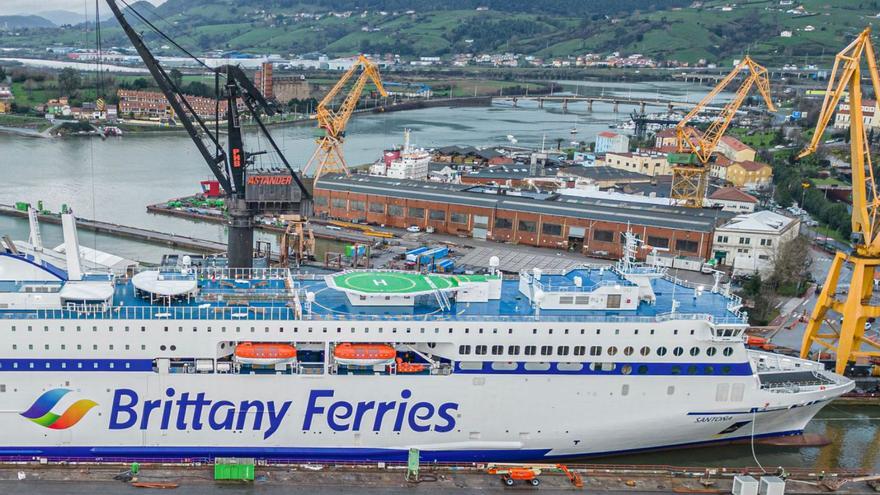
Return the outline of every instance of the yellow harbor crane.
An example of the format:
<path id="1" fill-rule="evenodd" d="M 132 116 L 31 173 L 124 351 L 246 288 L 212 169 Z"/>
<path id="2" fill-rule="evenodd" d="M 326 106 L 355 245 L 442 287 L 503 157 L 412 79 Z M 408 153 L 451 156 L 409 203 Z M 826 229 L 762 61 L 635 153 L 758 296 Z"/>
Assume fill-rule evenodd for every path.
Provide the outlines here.
<path id="1" fill-rule="evenodd" d="M 308 172 L 315 163 L 314 181 L 317 182 L 322 175 L 329 173 L 343 173 L 349 176 L 349 171 L 343 155 L 342 145 L 345 134 L 345 129 L 358 102 L 367 82 L 371 80 L 375 85 L 379 93 L 384 97 L 388 95 L 382 84 L 377 65 L 361 54 L 357 60 L 325 96 L 317 106 L 316 116 L 320 133 L 317 140 L 318 146 L 305 168 L 304 173 Z M 348 82 L 360 68 L 362 71 L 339 107 L 334 110 L 331 105 L 345 87 Z"/>
<path id="2" fill-rule="evenodd" d="M 682 200 L 686 206 L 700 208 L 705 196 L 708 179 L 707 175 L 713 153 L 715 149 L 752 87 L 756 85 L 769 109 L 776 110 L 771 98 L 769 80 L 766 69 L 747 56 L 676 125 L 676 132 L 678 153 L 669 153 L 668 159 L 673 168 L 673 175 L 671 197 L 677 200 Z M 743 70 L 748 72 L 735 95 L 723 108 L 704 133 L 687 124 L 708 106 L 714 98 L 730 84 Z"/>
<path id="3" fill-rule="evenodd" d="M 852 253 L 837 252 L 818 300 L 808 323 L 801 348 L 801 357 L 808 357 L 814 344 L 836 353 L 836 372 L 842 374 L 851 359 L 862 357 L 880 357 L 880 344 L 864 336 L 866 319 L 880 316 L 880 306 L 871 305 L 873 281 L 876 268 L 880 263 L 880 207 L 863 119 L 861 85 L 862 61 L 864 57 L 875 95 L 880 95 L 880 84 L 874 51 L 870 38 L 871 31 L 868 27 L 849 45 L 836 55 L 817 126 L 810 143 L 800 154 L 799 159 L 815 152 L 842 96 L 848 91 L 850 115 L 850 144 L 852 175 L 852 233 L 858 236 Z M 830 331 L 821 334 L 820 329 L 829 308 L 843 316 L 839 331 L 832 322 Z M 852 265 L 852 278 L 848 287 L 841 287 L 843 294 L 838 294 L 838 282 L 845 262 Z"/>

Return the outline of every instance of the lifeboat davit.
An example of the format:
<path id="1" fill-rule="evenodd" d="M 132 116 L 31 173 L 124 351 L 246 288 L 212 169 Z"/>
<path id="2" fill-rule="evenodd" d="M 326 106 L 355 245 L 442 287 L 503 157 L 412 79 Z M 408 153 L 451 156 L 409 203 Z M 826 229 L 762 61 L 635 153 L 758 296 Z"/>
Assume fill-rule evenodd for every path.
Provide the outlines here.
<path id="1" fill-rule="evenodd" d="M 336 346 L 334 353 L 335 361 L 339 364 L 346 365 L 369 366 L 391 364 L 394 360 L 396 356 L 396 351 L 392 346 L 383 344 L 359 344 L 343 343 Z"/>
<path id="2" fill-rule="evenodd" d="M 297 352 L 295 347 L 289 344 L 271 343 L 243 343 L 236 346 L 234 353 L 235 360 L 240 363 L 245 364 L 268 366 L 285 363 L 291 363 L 295 361 Z"/>

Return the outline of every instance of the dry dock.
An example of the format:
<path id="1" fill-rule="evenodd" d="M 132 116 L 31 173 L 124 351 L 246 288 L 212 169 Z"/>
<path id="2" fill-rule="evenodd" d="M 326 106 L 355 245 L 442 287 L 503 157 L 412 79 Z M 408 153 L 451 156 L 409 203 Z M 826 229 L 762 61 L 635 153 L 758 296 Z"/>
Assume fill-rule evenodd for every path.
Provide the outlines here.
<path id="1" fill-rule="evenodd" d="M 583 477 L 584 487 L 574 487 L 565 475 L 549 466 L 540 477 L 541 483 L 538 488 L 520 484 L 510 488 L 503 487 L 498 476 L 486 474 L 484 465 L 473 464 L 432 466 L 422 466 L 418 484 L 405 481 L 406 466 L 401 464 L 341 465 L 301 464 L 256 465 L 255 482 L 245 483 L 214 482 L 212 465 L 195 463 L 190 465 L 142 464 L 136 481 L 150 483 L 170 483 L 178 485 L 176 493 L 191 495 L 221 492 L 282 494 L 303 493 L 317 494 L 358 493 L 410 493 L 414 490 L 423 493 L 494 493 L 526 491 L 548 493 L 664 493 L 717 494 L 730 493 L 733 476 L 747 471 L 756 478 L 763 474 L 756 468 L 695 468 L 668 466 L 594 465 L 568 465 Z M 92 494 L 99 491 L 105 495 L 138 491 L 133 487 L 112 477 L 129 469 L 125 464 L 42 464 L 30 463 L 0 465 L 0 493 L 9 494 Z M 822 473 L 805 469 L 791 468 L 785 493 L 794 494 L 828 493 L 828 486 L 840 485 L 841 481 L 867 475 L 863 472 L 848 472 Z M 868 482 L 855 480 L 843 483 L 835 492 L 843 494 L 876 493 Z"/>

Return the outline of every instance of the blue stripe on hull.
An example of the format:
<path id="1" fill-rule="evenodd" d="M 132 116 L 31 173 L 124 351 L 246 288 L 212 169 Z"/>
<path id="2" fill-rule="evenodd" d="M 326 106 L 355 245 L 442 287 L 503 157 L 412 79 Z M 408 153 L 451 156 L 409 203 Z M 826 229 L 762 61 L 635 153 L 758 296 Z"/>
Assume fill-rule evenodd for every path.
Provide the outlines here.
<path id="1" fill-rule="evenodd" d="M 278 460 L 339 462 L 343 461 L 374 462 L 406 462 L 409 451 L 397 449 L 343 448 L 317 448 L 275 447 L 269 448 L 247 447 L 43 447 L 0 447 L 0 460 L 21 460 L 25 458 L 45 457 L 53 460 L 74 459 L 89 459 L 97 461 L 121 461 L 135 459 L 154 459 L 187 461 L 200 460 L 209 460 L 216 457 L 253 457 L 259 459 L 274 459 Z M 750 438 L 749 435 L 729 438 L 655 447 L 614 451 L 560 455 L 548 455 L 550 449 L 492 450 L 446 450 L 420 451 L 421 462 L 507 462 L 619 455 L 651 451 L 692 447 L 723 443 Z M 757 438 L 796 435 L 802 434 L 802 429 L 754 436 Z"/>

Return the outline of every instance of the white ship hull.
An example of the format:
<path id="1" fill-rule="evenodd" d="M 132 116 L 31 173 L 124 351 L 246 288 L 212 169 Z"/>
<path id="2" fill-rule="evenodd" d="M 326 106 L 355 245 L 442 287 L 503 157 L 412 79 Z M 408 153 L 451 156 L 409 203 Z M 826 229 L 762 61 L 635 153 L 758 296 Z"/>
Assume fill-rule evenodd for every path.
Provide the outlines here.
<path id="1" fill-rule="evenodd" d="M 421 449 L 423 461 L 501 461 L 611 454 L 765 436 L 798 434 L 827 401 L 843 392 L 838 386 L 805 394 L 781 394 L 756 390 L 754 377 L 734 377 L 747 386 L 741 400 L 716 401 L 719 381 L 714 377 L 652 377 L 540 375 L 536 376 L 463 374 L 440 377 L 409 376 L 206 375 L 84 372 L 73 375 L 60 373 L 4 373 L 0 427 L 5 432 L 0 447 L 1 456 L 116 458 L 150 457 L 183 458 L 240 455 L 262 458 L 404 460 L 410 447 Z M 55 431 L 21 416 L 44 390 L 70 389 L 52 409 L 61 414 L 78 400 L 91 400 L 95 403 L 73 427 Z"/>

